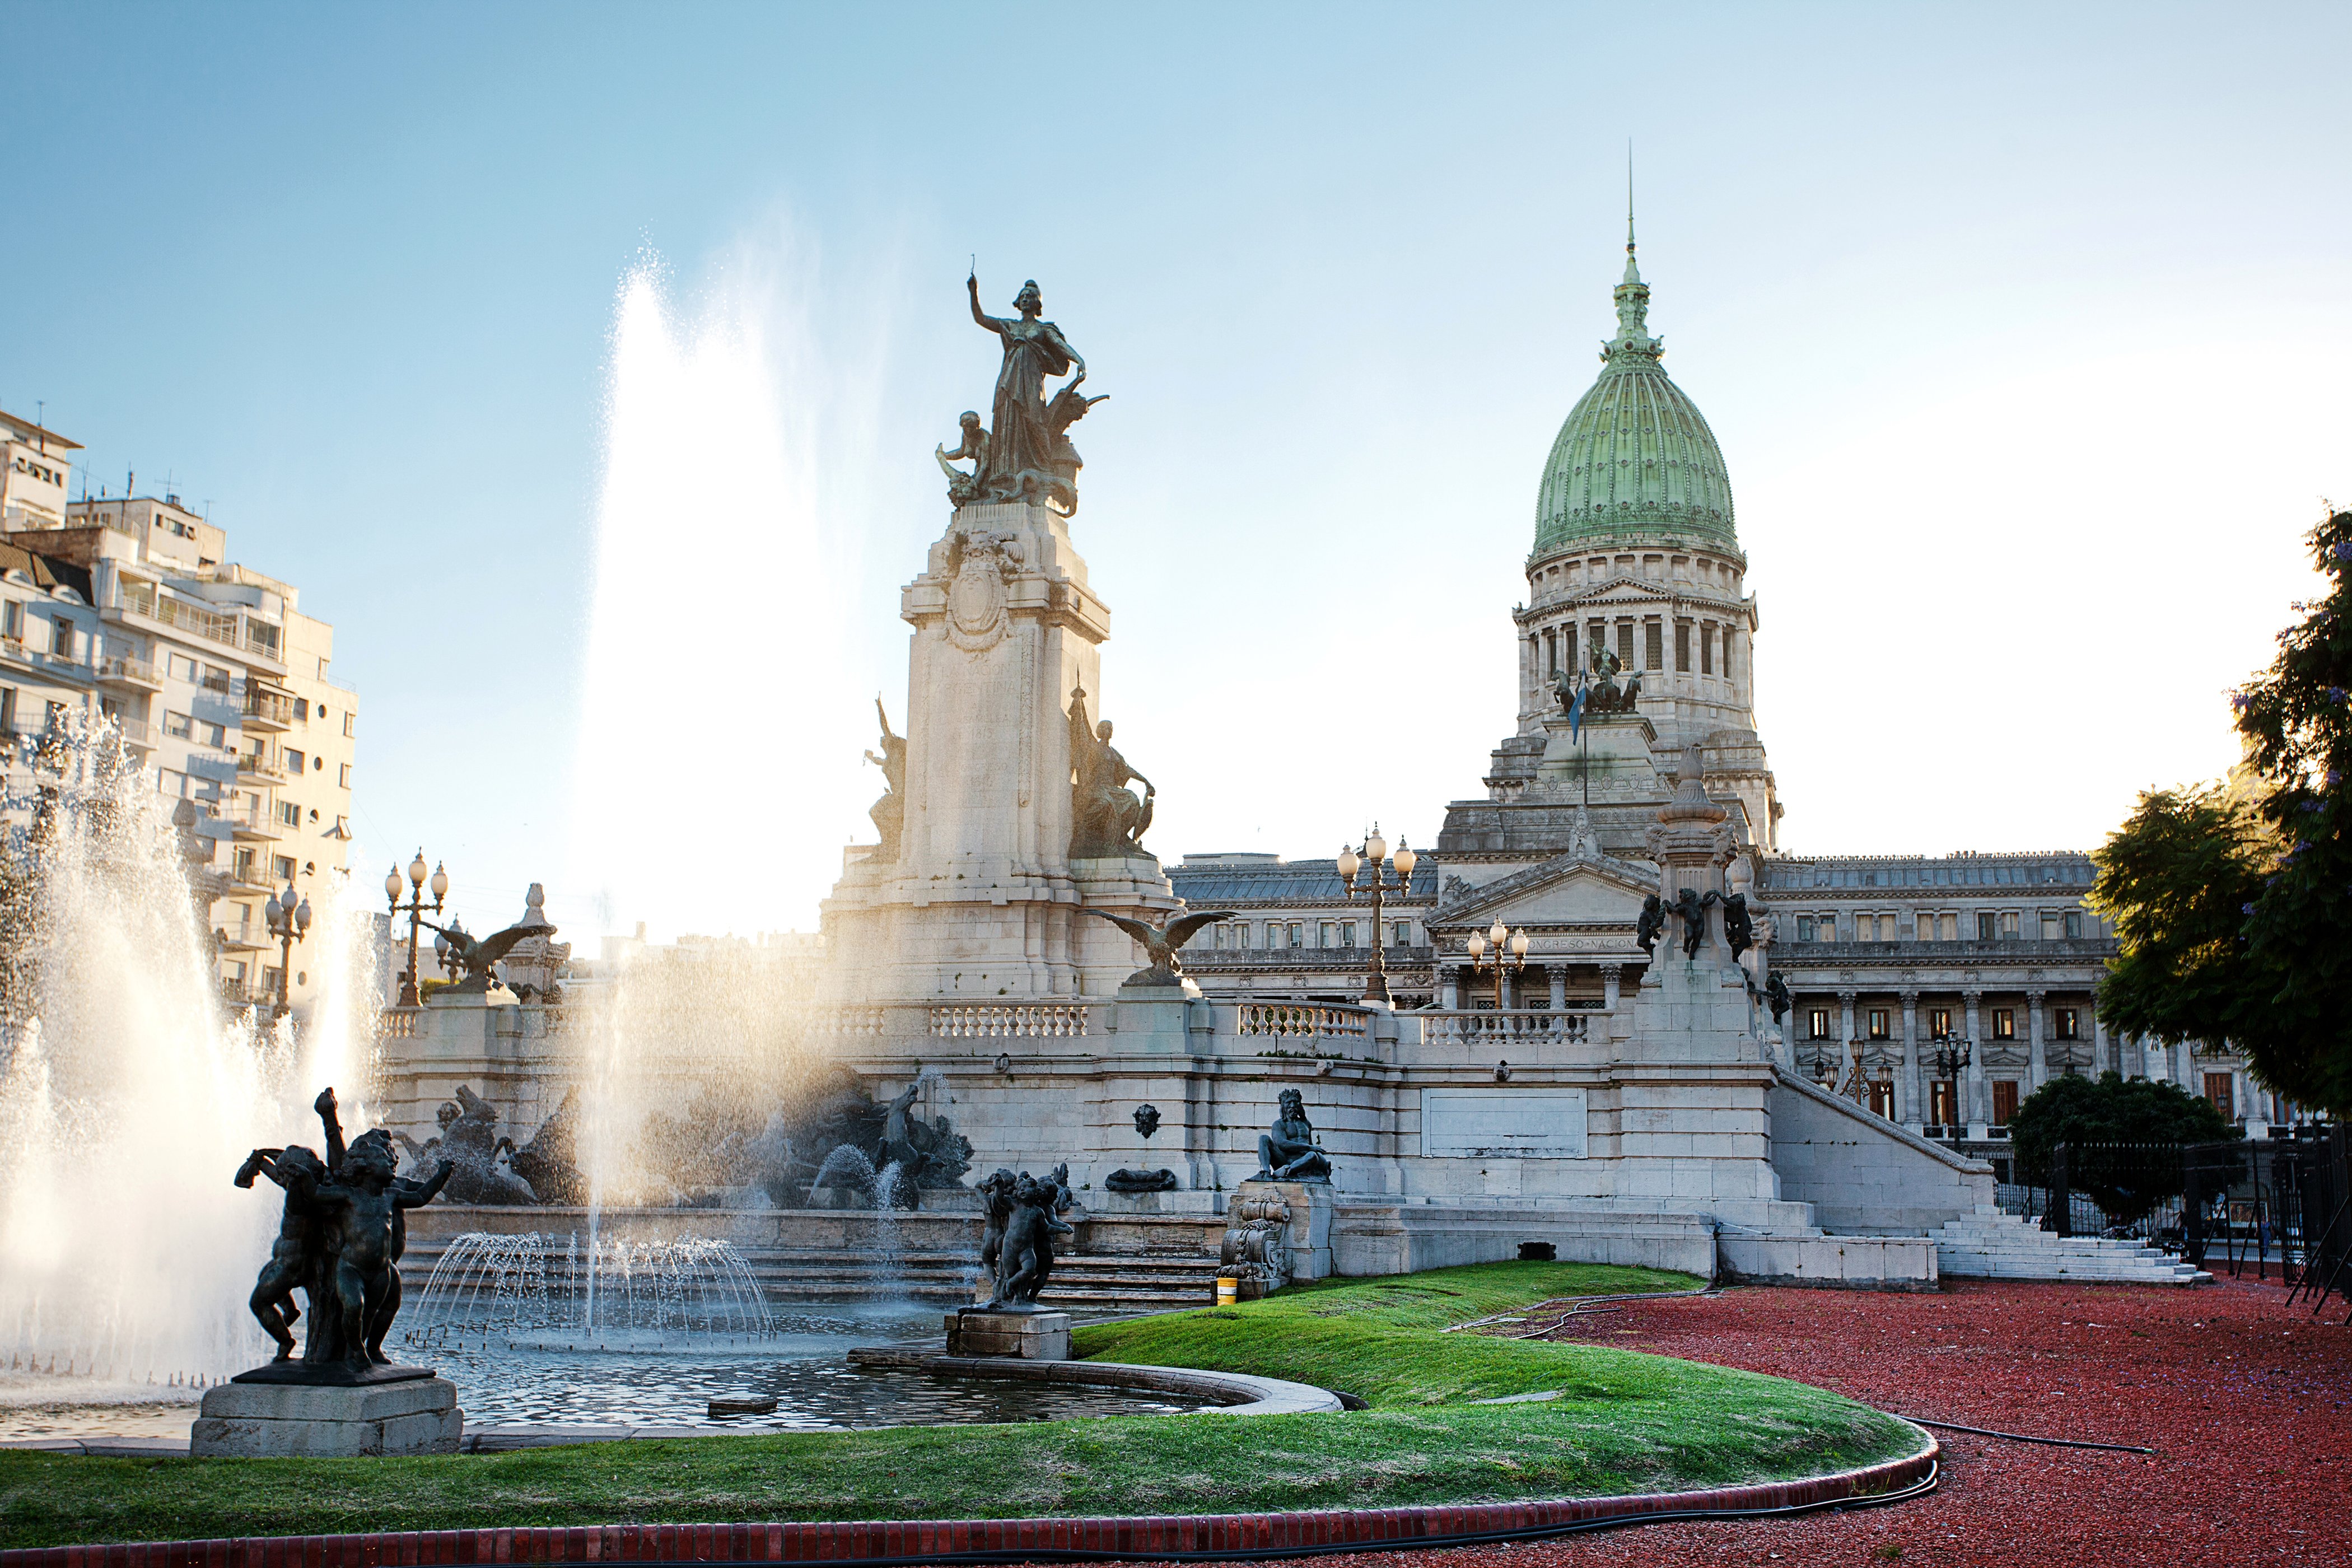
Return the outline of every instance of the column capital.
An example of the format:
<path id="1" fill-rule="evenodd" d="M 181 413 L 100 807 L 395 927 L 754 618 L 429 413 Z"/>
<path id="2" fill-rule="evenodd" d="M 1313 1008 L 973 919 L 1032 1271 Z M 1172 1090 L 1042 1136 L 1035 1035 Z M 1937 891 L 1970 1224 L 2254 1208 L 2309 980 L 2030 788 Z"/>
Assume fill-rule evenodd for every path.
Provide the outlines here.
<path id="1" fill-rule="evenodd" d="M 1980 1002 L 1984 994 L 1983 990 L 1974 989 L 1962 991 L 1961 994 L 1965 1004 L 1969 1006 L 1975 1006 Z"/>
<path id="2" fill-rule="evenodd" d="M 1599 965 L 1600 972 L 1605 981 L 1621 979 L 1624 966 L 1621 963 L 1610 963 Z"/>
<path id="3" fill-rule="evenodd" d="M 1853 989 L 1841 989 L 1836 993 L 1838 999 L 1842 1005 L 1850 1005 L 1853 1004 L 1857 997 L 1858 992 Z"/>
<path id="4" fill-rule="evenodd" d="M 1904 1007 L 1907 1010 L 1915 1008 L 1921 994 L 1919 990 L 1914 988 L 1902 990 L 1897 994 Z"/>
<path id="5" fill-rule="evenodd" d="M 2038 1009 L 2042 1005 L 2047 995 L 2046 990 L 2033 989 L 2024 993 L 2030 1006 Z"/>

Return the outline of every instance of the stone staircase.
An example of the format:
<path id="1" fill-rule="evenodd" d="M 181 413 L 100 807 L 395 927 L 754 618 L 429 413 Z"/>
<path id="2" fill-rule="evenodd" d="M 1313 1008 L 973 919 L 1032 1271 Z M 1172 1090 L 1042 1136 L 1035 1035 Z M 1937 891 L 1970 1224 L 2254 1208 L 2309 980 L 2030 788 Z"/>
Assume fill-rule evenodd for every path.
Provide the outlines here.
<path id="1" fill-rule="evenodd" d="M 738 1248 L 772 1308 L 836 1301 L 898 1298 L 952 1307 L 972 1301 L 980 1267 L 974 1250 L 909 1247 L 886 1258 L 868 1250 L 806 1247 L 746 1246 Z M 1190 1249 L 1061 1256 L 1040 1300 L 1044 1305 L 1091 1317 L 1213 1304 L 1219 1265 L 1215 1253 Z M 442 1240 L 421 1238 L 412 1243 L 402 1263 L 404 1293 L 413 1304 L 446 1248 Z"/>
<path id="2" fill-rule="evenodd" d="M 1934 1234 L 1939 1275 L 1949 1277 L 2189 1285 L 2209 1281 L 2212 1276 L 2153 1248 L 2127 1241 L 2058 1235 L 2040 1229 L 2038 1224 L 1988 1205 L 1979 1205 L 1972 1215 L 1952 1219 Z"/>

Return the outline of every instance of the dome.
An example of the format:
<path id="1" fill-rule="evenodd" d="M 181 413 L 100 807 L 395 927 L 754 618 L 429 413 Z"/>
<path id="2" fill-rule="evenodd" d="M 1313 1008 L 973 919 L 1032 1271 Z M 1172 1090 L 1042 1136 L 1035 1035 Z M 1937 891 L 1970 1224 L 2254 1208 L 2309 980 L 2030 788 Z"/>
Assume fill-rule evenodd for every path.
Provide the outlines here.
<path id="1" fill-rule="evenodd" d="M 1591 541 L 1637 535 L 1646 540 L 1664 538 L 1693 547 L 1737 550 L 1732 499 L 1726 465 L 1712 432 L 1694 404 L 1660 366 L 1664 342 L 1646 333 L 1647 285 L 1640 279 L 1630 242 L 1624 279 L 1614 291 L 1621 331 L 1602 347 L 1603 370 L 1595 384 L 1572 408 L 1555 440 L 1539 489 L 1535 548 L 1538 557 Z"/>

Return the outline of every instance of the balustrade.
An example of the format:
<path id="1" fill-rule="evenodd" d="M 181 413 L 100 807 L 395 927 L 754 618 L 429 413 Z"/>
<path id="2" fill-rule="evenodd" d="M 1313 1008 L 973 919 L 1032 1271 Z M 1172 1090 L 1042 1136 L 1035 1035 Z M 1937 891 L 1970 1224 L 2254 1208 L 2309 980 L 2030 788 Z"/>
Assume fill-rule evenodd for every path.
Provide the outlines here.
<path id="1" fill-rule="evenodd" d="M 1237 1032 L 1242 1036 L 1360 1039 L 1369 1034 L 1370 1011 L 1360 1007 L 1328 1005 L 1248 1003 L 1237 1005 Z"/>
<path id="2" fill-rule="evenodd" d="M 1083 1004 L 973 1004 L 935 1005 L 929 1008 L 929 1034 L 937 1038 L 1069 1038 L 1085 1037 L 1088 1031 L 1088 1007 Z"/>
<path id="3" fill-rule="evenodd" d="M 1424 1043 L 1476 1045 L 1501 1042 L 1540 1044 L 1580 1044 L 1589 1041 L 1591 1014 L 1547 1009 L 1468 1010 L 1423 1009 L 1412 1016 L 1422 1021 Z"/>

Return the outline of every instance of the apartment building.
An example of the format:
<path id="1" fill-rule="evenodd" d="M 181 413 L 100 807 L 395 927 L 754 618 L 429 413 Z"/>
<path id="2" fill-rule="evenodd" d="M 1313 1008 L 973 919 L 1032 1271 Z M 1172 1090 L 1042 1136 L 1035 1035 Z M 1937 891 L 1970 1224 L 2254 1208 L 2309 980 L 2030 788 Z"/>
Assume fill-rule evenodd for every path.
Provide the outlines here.
<path id="1" fill-rule="evenodd" d="M 117 722 L 161 795 L 196 803 L 201 868 L 210 868 L 221 892 L 210 907 L 224 996 L 232 1003 L 270 1005 L 280 993 L 280 945 L 268 933 L 264 907 L 274 890 L 312 898 L 347 868 L 357 710 L 356 694 L 331 680 L 332 626 L 299 612 L 298 587 L 227 560 L 225 533 L 168 495 L 64 501 L 54 524 L 33 509 L 12 510 L 5 543 L 41 563 L 42 571 L 0 560 L 0 616 L 23 615 L 28 626 L 73 622 L 76 645 L 96 707 Z M 283 988 L 299 1018 L 321 979 L 298 944 Z M 9 642 L 0 637 L 0 681 L 16 673 Z M 19 686 L 18 711 L 53 697 Z M 77 619 L 64 595 L 77 595 L 86 615 Z M 58 584 L 43 589 L 43 569 Z"/>

